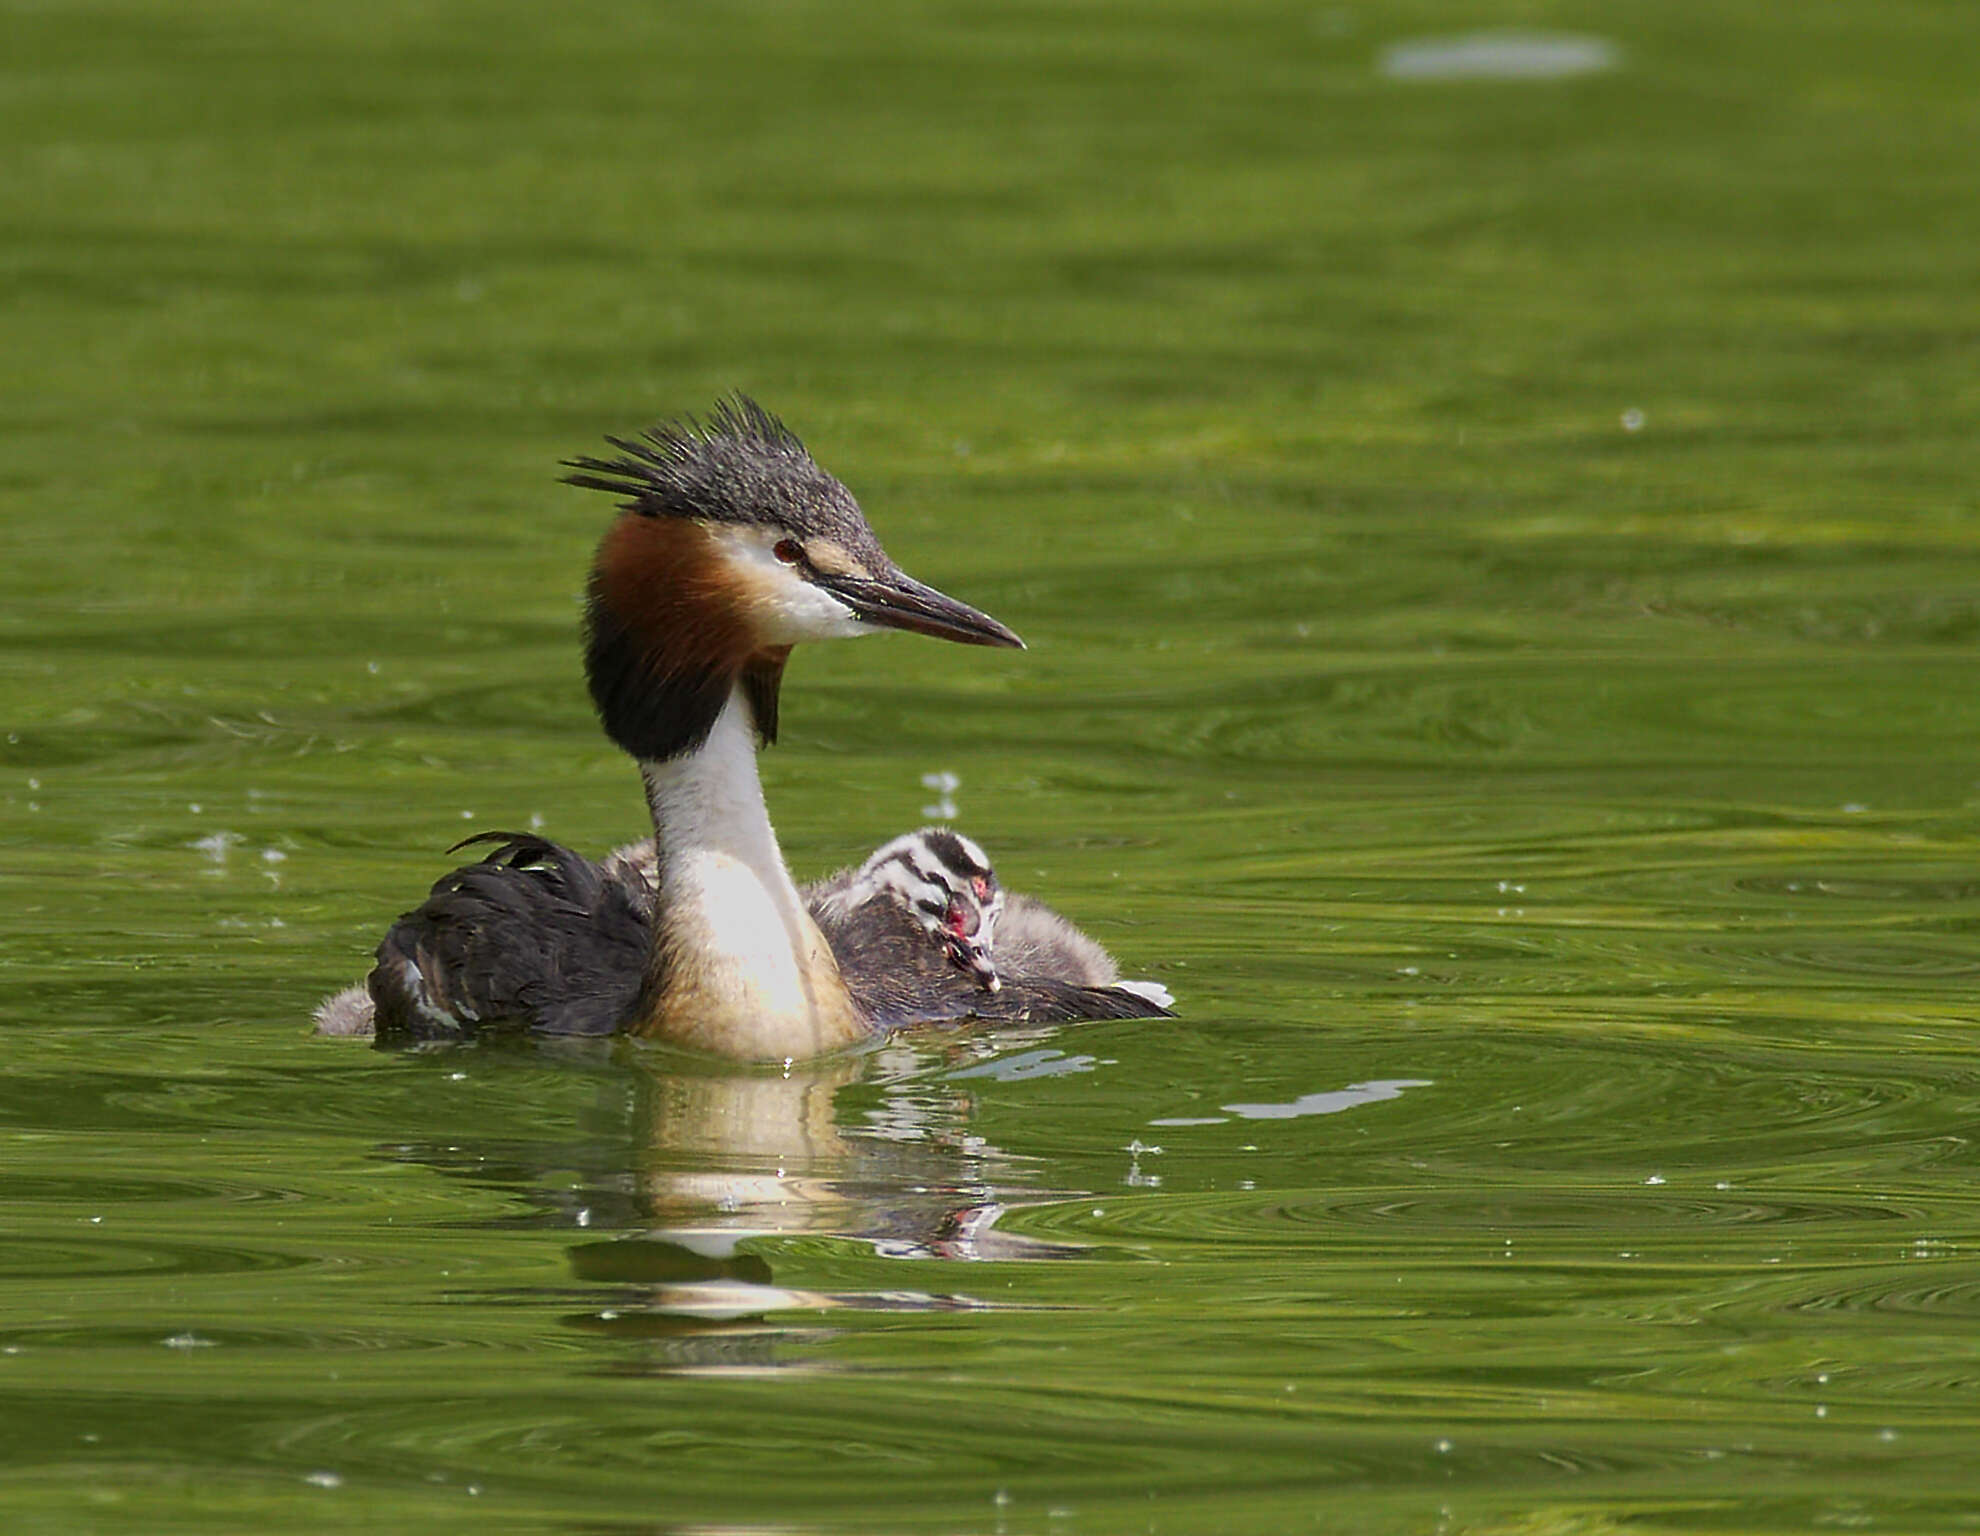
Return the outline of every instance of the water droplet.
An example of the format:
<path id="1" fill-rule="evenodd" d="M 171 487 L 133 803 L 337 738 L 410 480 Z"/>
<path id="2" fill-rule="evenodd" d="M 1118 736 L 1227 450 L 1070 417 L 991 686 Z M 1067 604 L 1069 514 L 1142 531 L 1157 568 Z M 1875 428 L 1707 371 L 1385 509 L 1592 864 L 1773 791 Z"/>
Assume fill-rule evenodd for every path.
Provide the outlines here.
<path id="1" fill-rule="evenodd" d="M 216 1347 L 216 1341 L 209 1340 L 188 1331 L 168 1337 L 161 1341 L 165 1347 L 180 1350 L 187 1350 L 212 1347 Z"/>

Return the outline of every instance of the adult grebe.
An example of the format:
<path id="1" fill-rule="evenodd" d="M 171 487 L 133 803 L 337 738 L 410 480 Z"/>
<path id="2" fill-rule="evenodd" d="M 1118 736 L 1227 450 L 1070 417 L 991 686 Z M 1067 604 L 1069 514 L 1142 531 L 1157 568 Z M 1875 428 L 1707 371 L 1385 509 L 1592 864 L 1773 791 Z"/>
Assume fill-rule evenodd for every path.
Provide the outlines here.
<path id="1" fill-rule="evenodd" d="M 570 460 L 568 482 L 625 498 L 592 564 L 587 609 L 586 677 L 606 733 L 640 764 L 655 836 L 593 863 L 543 839 L 500 834 L 487 857 L 448 875 L 386 934 L 366 984 L 329 998 L 316 1015 L 325 1033 L 376 1033 L 381 1042 L 463 1038 L 505 1021 L 548 1034 L 631 1033 L 740 1059 L 775 1060 L 821 1055 L 903 1025 L 970 1018 L 1031 1021 L 1160 1016 L 1169 998 L 1156 983 L 1122 982 L 1106 951 L 1047 907 L 1003 892 L 979 847 L 934 827 L 890 842 L 863 864 L 800 892 L 787 871 L 762 801 L 755 749 L 775 739 L 781 678 L 792 644 L 896 628 L 970 644 L 1022 647 L 1017 635 L 991 617 L 906 576 L 884 552 L 850 493 L 768 412 L 740 395 L 700 422 L 661 425 L 636 440 L 608 439 L 622 456 Z"/>

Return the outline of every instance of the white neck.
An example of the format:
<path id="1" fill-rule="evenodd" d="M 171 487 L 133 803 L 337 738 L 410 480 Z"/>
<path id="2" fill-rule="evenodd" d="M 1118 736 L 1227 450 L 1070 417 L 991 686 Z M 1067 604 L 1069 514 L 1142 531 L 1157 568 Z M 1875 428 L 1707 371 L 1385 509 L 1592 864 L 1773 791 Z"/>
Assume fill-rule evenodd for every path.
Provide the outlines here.
<path id="1" fill-rule="evenodd" d="M 739 688 L 732 693 L 701 748 L 677 758 L 641 764 L 655 829 L 659 881 L 655 906 L 657 981 L 648 1031 L 682 1044 L 744 1059 L 770 1060 L 817 1055 L 851 1043 L 866 1034 L 830 952 L 791 880 L 769 821 L 760 785 L 751 711 Z"/>

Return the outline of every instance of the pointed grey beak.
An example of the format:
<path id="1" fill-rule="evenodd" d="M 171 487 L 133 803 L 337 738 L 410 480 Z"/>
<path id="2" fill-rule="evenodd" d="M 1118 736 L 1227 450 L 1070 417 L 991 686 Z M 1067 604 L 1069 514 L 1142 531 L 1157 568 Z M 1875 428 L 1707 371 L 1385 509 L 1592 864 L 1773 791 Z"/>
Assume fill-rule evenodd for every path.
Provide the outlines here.
<path id="1" fill-rule="evenodd" d="M 811 580 L 846 604 L 860 619 L 875 625 L 901 629 L 960 643 L 1023 649 L 1025 644 L 1016 633 L 990 616 L 894 569 L 878 578 L 817 574 Z"/>

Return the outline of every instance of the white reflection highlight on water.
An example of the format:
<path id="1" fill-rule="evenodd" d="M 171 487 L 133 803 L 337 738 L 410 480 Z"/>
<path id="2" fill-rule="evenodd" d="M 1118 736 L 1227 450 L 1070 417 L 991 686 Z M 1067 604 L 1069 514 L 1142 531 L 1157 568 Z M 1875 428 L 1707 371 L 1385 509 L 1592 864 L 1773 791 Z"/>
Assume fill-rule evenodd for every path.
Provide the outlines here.
<path id="1" fill-rule="evenodd" d="M 1226 1115 L 1211 1117 L 1175 1117 L 1151 1120 L 1150 1126 L 1190 1126 L 1226 1123 L 1229 1116 L 1250 1120 L 1286 1119 L 1333 1114 L 1364 1105 L 1398 1098 L 1405 1089 L 1432 1085 L 1433 1080 L 1405 1079 L 1384 1079 L 1352 1084 L 1340 1090 L 1311 1093 L 1283 1103 L 1236 1103 L 1220 1105 Z"/>
<path id="2" fill-rule="evenodd" d="M 947 1080 L 986 1078 L 1009 1082 L 1089 1071 L 1097 1065 L 1097 1058 L 1090 1055 L 1071 1056 L 1054 1049 L 1038 1049 L 1000 1058 L 946 1074 Z"/>
<path id="3" fill-rule="evenodd" d="M 1564 78 L 1611 70 L 1620 64 L 1620 49 L 1605 39 L 1582 35 L 1508 31 L 1412 40 L 1391 45 L 1382 52 L 1378 68 L 1386 77 L 1403 80 L 1478 79 L 1525 80 Z"/>

